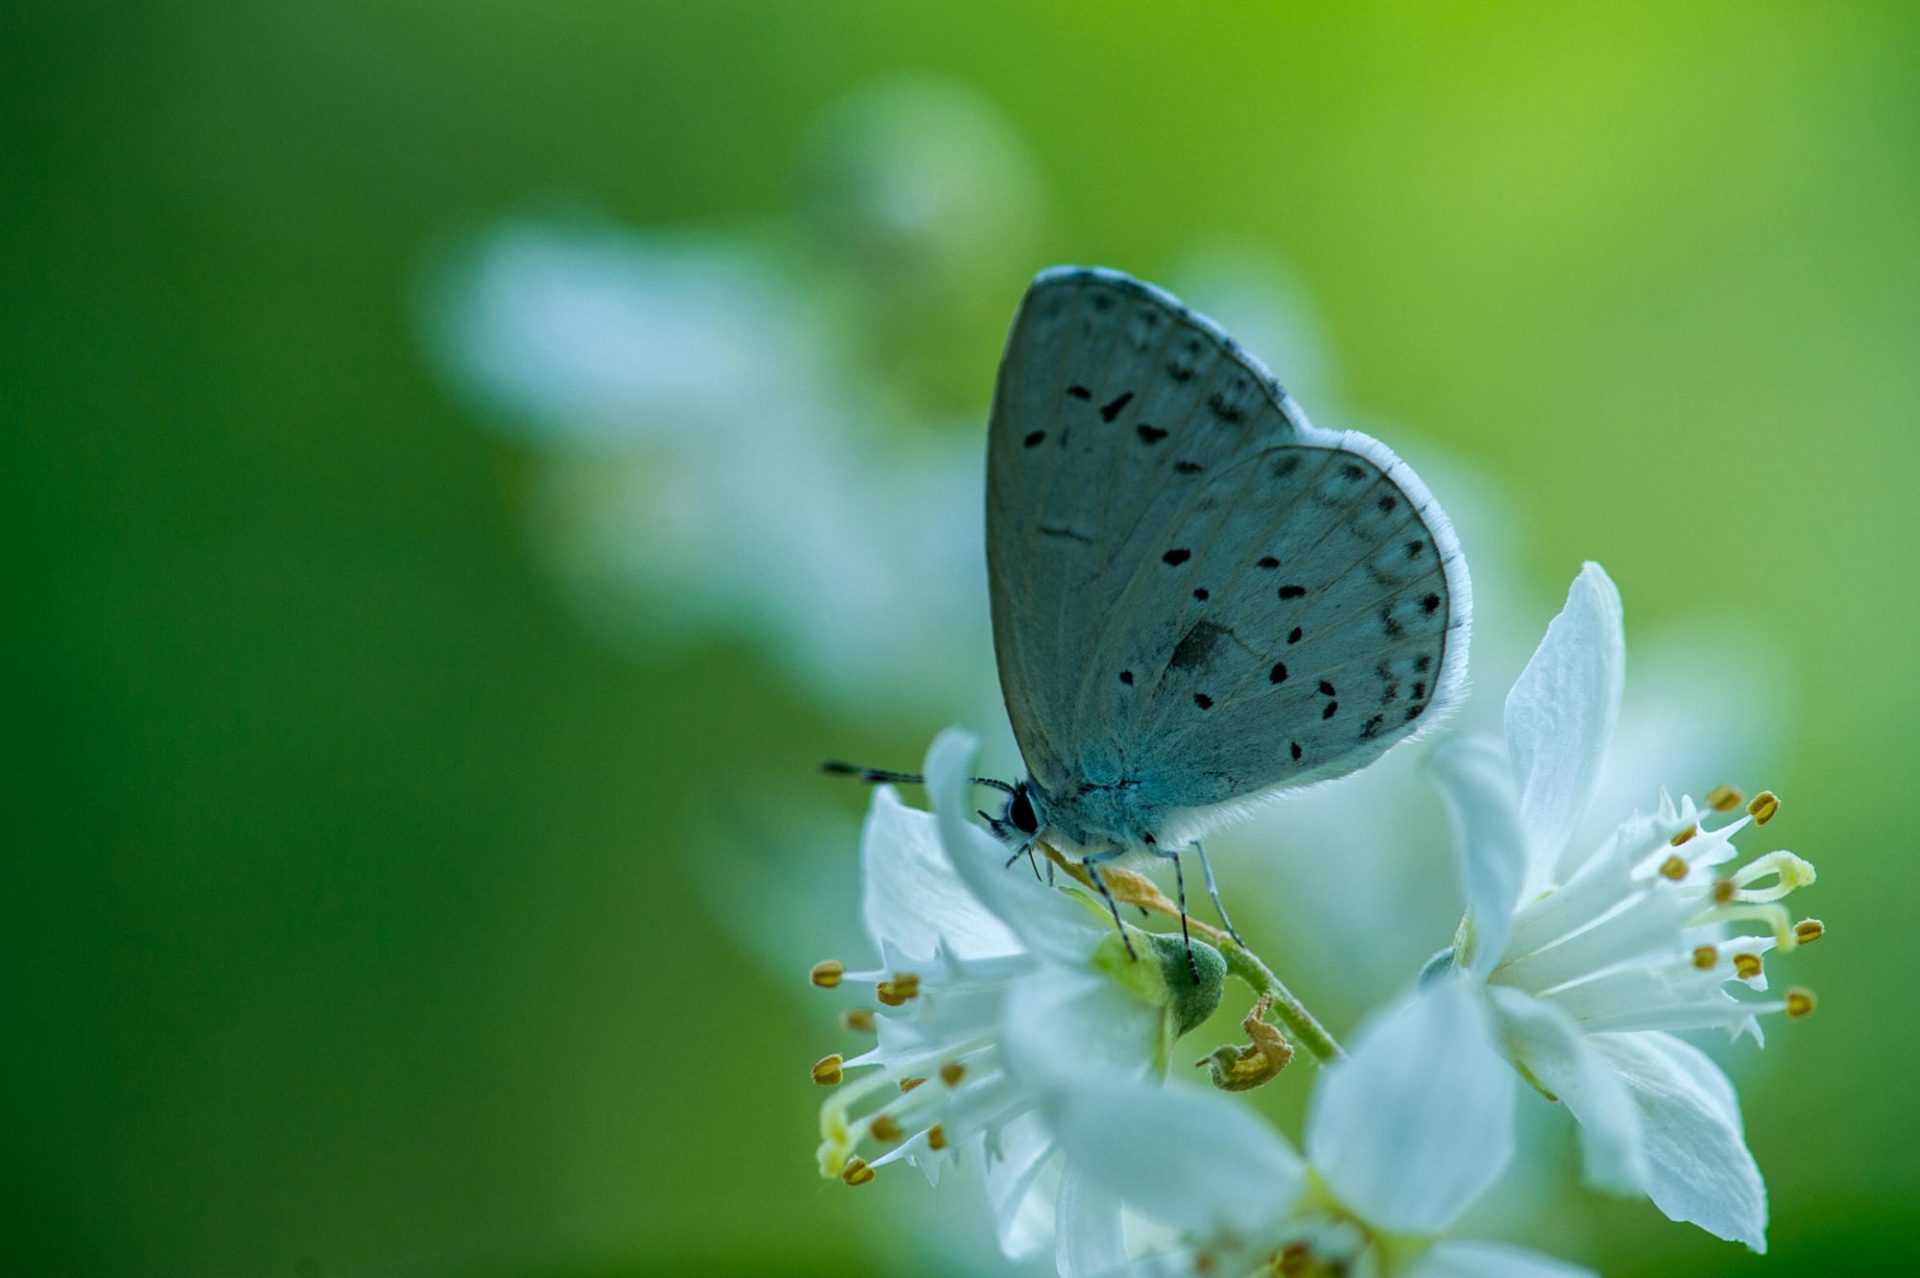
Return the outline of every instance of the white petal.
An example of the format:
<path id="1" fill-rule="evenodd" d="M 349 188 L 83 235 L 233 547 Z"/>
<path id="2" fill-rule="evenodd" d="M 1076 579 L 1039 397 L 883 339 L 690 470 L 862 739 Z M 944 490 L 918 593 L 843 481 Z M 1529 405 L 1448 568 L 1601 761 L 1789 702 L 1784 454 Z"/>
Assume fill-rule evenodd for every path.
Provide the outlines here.
<path id="1" fill-rule="evenodd" d="M 1557 1008 L 1516 991 L 1495 986 L 1489 991 L 1494 1001 L 1501 1040 L 1518 1065 L 1565 1104 L 1580 1126 L 1584 1177 L 1590 1184 L 1624 1194 L 1643 1192 L 1649 1175 L 1641 1140 L 1641 1119 L 1627 1088 L 1608 1062 L 1590 1046 L 1571 1018 Z"/>
<path id="2" fill-rule="evenodd" d="M 1031 1090 L 1078 1086 L 1095 1075 L 1130 1079 L 1144 1074 L 1160 1057 L 1161 1011 L 1098 970 L 1046 966 L 1010 986 L 1006 993 L 999 1029 L 1000 1048 L 1009 1072 Z"/>
<path id="3" fill-rule="evenodd" d="M 1491 1046 L 1483 1003 L 1462 978 L 1450 977 L 1427 984 L 1415 996 L 1361 1030 L 1348 1057 L 1326 1069 L 1313 1095 L 1307 1129 L 1307 1153 L 1337 1195 L 1373 1225 L 1398 1233 L 1427 1234 L 1443 1228 L 1480 1195 L 1507 1164 L 1514 1150 L 1513 1073 Z"/>
<path id="4" fill-rule="evenodd" d="M 1444 743 L 1429 756 L 1429 767 L 1446 801 L 1454 827 L 1454 844 L 1471 919 L 1471 949 L 1466 966 L 1475 976 L 1484 978 L 1504 953 L 1528 865 L 1528 850 L 1508 761 L 1498 744 L 1479 737 L 1460 737 Z"/>
<path id="5" fill-rule="evenodd" d="M 942 850 L 934 816 L 904 806 L 891 787 L 882 786 L 875 791 L 862 834 L 862 907 L 868 933 L 877 947 L 891 946 L 915 960 L 931 961 L 943 939 L 952 953 L 960 958 L 983 958 L 1023 952 L 1019 940 L 961 881 Z"/>
<path id="6" fill-rule="evenodd" d="M 1416 1261 L 1407 1278 L 1596 1278 L 1592 1271 L 1542 1255 L 1499 1244 L 1468 1242 L 1444 1242 L 1435 1246 Z"/>
<path id="7" fill-rule="evenodd" d="M 1084 1171 L 1089 1181 L 1149 1218 L 1208 1237 L 1226 1229 L 1243 1234 L 1284 1219 L 1301 1189 L 1305 1170 L 1296 1152 L 1253 1109 L 1222 1094 L 1178 1086 L 1155 1088 L 1146 1084 L 1098 1080 L 1058 1096 L 1052 1111 L 1056 1135 L 1073 1166 Z"/>
<path id="8" fill-rule="evenodd" d="M 1523 820 L 1535 861 L 1528 878 L 1528 895 L 1546 884 L 1574 828 L 1589 805 L 1618 716 L 1625 662 L 1620 598 L 1616 587 L 1597 564 L 1587 563 L 1573 582 L 1565 605 L 1508 696 L 1505 706 L 1505 728 Z"/>
<path id="9" fill-rule="evenodd" d="M 1588 1039 L 1622 1076 L 1640 1111 L 1649 1170 L 1648 1193 L 1658 1207 L 1672 1219 L 1694 1223 L 1715 1236 L 1744 1243 L 1757 1252 L 1764 1252 L 1767 1208 L 1765 1185 L 1745 1142 L 1737 1098 L 1720 1067 L 1696 1048 L 1668 1034 L 1648 1033 L 1594 1034 Z"/>
<path id="10" fill-rule="evenodd" d="M 1126 1268 L 1127 1254 L 1122 1229 L 1121 1200 L 1090 1183 L 1084 1169 L 1069 1163 L 1062 1175 L 1056 1202 L 1056 1269 L 1061 1278 L 1100 1278 Z"/>
<path id="11" fill-rule="evenodd" d="M 977 746 L 976 738 L 962 730 L 950 727 L 935 739 L 927 756 L 925 773 L 946 858 L 968 889 L 1033 951 L 1067 962 L 1083 962 L 1106 935 L 1106 929 L 1064 892 L 1043 885 L 1026 872 L 1012 873 L 1005 866 L 1011 851 L 970 819 L 972 808 L 967 799 L 969 767 Z"/>
<path id="12" fill-rule="evenodd" d="M 998 1130 L 993 1146 L 982 1140 L 974 1143 L 983 1191 L 993 1215 L 997 1240 L 1004 1255 L 1014 1259 L 1034 1255 L 1053 1237 L 1055 1196 L 1045 1182 L 1058 1163 L 1058 1149 L 1049 1126 L 1034 1112 L 1018 1116 Z"/>

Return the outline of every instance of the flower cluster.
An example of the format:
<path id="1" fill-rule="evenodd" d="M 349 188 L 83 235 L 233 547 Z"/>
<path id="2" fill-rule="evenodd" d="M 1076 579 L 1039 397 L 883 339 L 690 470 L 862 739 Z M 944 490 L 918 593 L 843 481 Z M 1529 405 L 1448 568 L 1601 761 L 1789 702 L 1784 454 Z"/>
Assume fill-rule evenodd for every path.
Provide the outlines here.
<path id="1" fill-rule="evenodd" d="M 1452 941 L 1341 1049 L 1303 1039 L 1322 1060 L 1299 1149 L 1232 1093 L 1269 1081 L 1293 1054 L 1285 1034 L 1263 1018 L 1282 985 L 1235 940 L 1191 924 L 1220 948 L 1195 940 L 1196 982 L 1178 932 L 1128 929 L 1142 961 L 1132 961 L 1101 905 L 1073 881 L 1010 866 L 1007 849 L 966 815 L 971 739 L 950 730 L 926 760 L 932 813 L 909 810 L 889 788 L 877 791 L 863 836 L 863 915 L 879 965 L 857 974 L 832 961 L 814 967 L 815 985 L 871 984 L 879 1007 L 845 1013 L 847 1028 L 874 1036 L 869 1051 L 820 1060 L 813 1078 L 835 1088 L 821 1109 L 821 1172 L 858 1186 L 895 1161 L 918 1165 L 932 1182 L 958 1160 L 982 1179 L 1004 1251 L 1018 1257 L 1049 1245 L 1062 1275 L 1157 1273 L 1533 1278 L 1586 1272 L 1519 1248 L 1452 1237 L 1456 1221 L 1499 1182 L 1515 1154 L 1515 1105 L 1531 1094 L 1562 1103 L 1579 1126 L 1584 1177 L 1598 1189 L 1645 1197 L 1668 1216 L 1764 1251 L 1767 1203 L 1731 1081 L 1683 1032 L 1714 1030 L 1759 1044 L 1764 1017 L 1808 1015 L 1812 993 L 1769 990 L 1768 965 L 1825 932 L 1820 920 L 1789 914 L 1786 898 L 1815 880 L 1811 863 L 1783 849 L 1752 856 L 1735 846 L 1779 814 L 1778 796 L 1719 787 L 1697 802 L 1660 793 L 1595 843 L 1576 836 L 1603 781 L 1625 674 L 1619 595 L 1603 570 L 1588 564 L 1505 702 L 1503 740 L 1456 734 L 1430 748 L 1426 770 L 1450 808 L 1466 910 Z M 1177 1042 L 1218 1008 L 1229 972 L 1261 996 L 1245 1026 L 1253 1045 L 1201 1054 L 1217 1091 L 1169 1075 Z M 1150 885 L 1132 904 L 1164 906 Z"/>

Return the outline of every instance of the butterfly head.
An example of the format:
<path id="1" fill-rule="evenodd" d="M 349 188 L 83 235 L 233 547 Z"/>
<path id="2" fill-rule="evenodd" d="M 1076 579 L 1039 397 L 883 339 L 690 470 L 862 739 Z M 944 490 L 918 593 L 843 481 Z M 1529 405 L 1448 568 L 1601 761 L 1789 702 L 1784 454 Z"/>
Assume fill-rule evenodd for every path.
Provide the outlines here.
<path id="1" fill-rule="evenodd" d="M 1011 785 L 1001 782 L 990 783 L 1005 791 L 1007 796 L 999 817 L 983 811 L 979 814 L 985 819 L 995 836 L 1006 842 L 1026 843 L 1037 837 L 1044 825 L 1039 792 L 1030 779 Z"/>

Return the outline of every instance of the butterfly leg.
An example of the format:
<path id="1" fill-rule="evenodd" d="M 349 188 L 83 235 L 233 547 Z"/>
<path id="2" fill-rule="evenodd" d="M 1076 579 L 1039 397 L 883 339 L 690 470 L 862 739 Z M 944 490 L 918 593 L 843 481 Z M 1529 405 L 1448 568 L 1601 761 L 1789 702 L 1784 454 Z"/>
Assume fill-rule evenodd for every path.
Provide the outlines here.
<path id="1" fill-rule="evenodd" d="M 1123 850 L 1116 849 L 1105 853 L 1083 859 L 1081 863 L 1088 872 L 1089 877 L 1108 905 L 1117 929 L 1120 933 L 1130 958 L 1137 961 L 1138 957 L 1119 914 L 1116 901 L 1099 870 L 1097 861 L 1112 858 L 1121 854 Z"/>
<path id="2" fill-rule="evenodd" d="M 1191 845 L 1199 858 L 1208 892 L 1225 929 L 1236 944 L 1245 945 L 1230 920 L 1221 901 L 1214 875 L 1202 844 L 1197 841 Z"/>
<path id="3" fill-rule="evenodd" d="M 1175 853 L 1170 856 L 1176 871 L 1177 900 L 1183 940 L 1186 950 L 1186 955 L 1195 986 L 1202 982 L 1198 966 L 1193 954 L 1188 924 L 1184 878 L 1184 873 L 1179 855 Z"/>
<path id="4" fill-rule="evenodd" d="M 1026 855 L 1037 881 L 1041 881 L 1041 876 L 1037 860 L 1033 851 L 1034 844 L 1030 841 L 1015 849 L 1003 865 L 1003 870 L 1010 868 L 1022 855 Z"/>

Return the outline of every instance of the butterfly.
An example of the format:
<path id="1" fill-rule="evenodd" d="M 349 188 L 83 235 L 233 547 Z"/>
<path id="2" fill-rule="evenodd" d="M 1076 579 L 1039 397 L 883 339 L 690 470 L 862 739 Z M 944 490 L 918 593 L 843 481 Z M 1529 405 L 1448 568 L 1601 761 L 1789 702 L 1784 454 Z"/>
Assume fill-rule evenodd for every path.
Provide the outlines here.
<path id="1" fill-rule="evenodd" d="M 1080 863 L 1119 917 L 1098 867 L 1145 853 L 1174 861 L 1185 929 L 1183 851 L 1196 852 L 1216 908 L 1232 933 L 1200 835 L 1289 789 L 1353 772 L 1440 718 L 1462 694 L 1468 646 L 1471 584 L 1451 523 L 1414 472 L 1368 435 L 1316 429 L 1266 368 L 1215 324 L 1162 290 L 1110 269 L 1058 267 L 1038 275 L 1019 306 L 1000 366 L 989 425 L 986 535 L 995 654 L 1006 708 L 1028 775 L 1006 791 L 994 832 L 1014 844 L 1041 841 Z"/>

